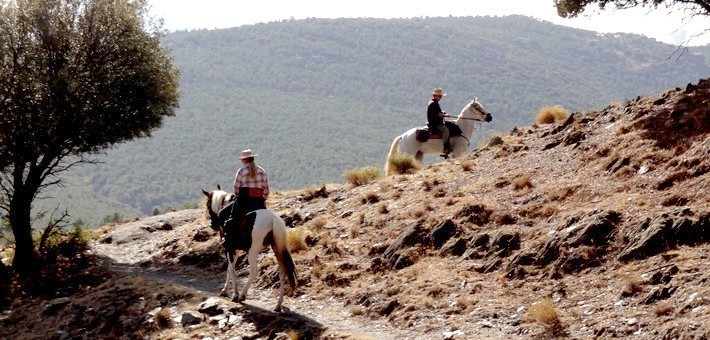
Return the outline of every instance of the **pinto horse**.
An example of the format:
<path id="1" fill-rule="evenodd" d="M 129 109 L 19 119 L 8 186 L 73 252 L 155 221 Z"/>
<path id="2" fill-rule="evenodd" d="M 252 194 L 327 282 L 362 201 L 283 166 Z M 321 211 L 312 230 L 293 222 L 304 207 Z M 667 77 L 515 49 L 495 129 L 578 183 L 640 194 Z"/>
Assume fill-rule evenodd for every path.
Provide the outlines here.
<path id="1" fill-rule="evenodd" d="M 470 138 L 475 128 L 474 121 L 481 121 L 490 122 L 492 118 L 491 114 L 479 103 L 476 97 L 472 101 L 464 107 L 458 117 L 454 122 L 461 130 L 461 135 L 450 135 L 450 141 L 452 150 L 451 157 L 457 157 L 464 153 L 468 148 L 470 144 Z M 392 168 L 390 165 L 390 158 L 401 153 L 409 154 L 415 157 L 417 161 L 421 162 L 424 154 L 433 153 L 442 153 L 443 147 L 443 141 L 440 139 L 430 139 L 425 142 L 418 141 L 416 137 L 417 128 L 415 127 L 396 137 L 393 142 L 390 149 L 385 167 L 385 175 L 388 176 L 392 174 Z"/>
<path id="2" fill-rule="evenodd" d="M 287 248 L 287 235 L 285 223 L 280 217 L 271 210 L 260 209 L 249 213 L 243 218 L 244 222 L 237 226 L 230 226 L 229 233 L 234 233 L 238 239 L 226 251 L 228 264 L 226 281 L 220 295 L 229 297 L 228 285 L 232 282 L 232 300 L 236 302 L 244 301 L 250 286 L 257 276 L 259 253 L 270 245 L 278 261 L 280 286 L 278 302 L 274 310 L 281 311 L 284 294 L 284 276 L 288 276 L 293 292 L 297 286 L 295 265 Z M 218 189 L 211 192 L 201 190 L 207 198 L 206 208 L 211 220 L 211 227 L 216 230 L 220 230 L 220 235 L 224 235 L 225 222 L 231 211 L 230 197 L 234 195 L 221 190 L 218 185 Z M 237 259 L 236 250 L 246 251 L 248 255 L 248 263 L 250 267 L 250 274 L 240 295 L 238 292 L 237 277 L 235 268 Z"/>

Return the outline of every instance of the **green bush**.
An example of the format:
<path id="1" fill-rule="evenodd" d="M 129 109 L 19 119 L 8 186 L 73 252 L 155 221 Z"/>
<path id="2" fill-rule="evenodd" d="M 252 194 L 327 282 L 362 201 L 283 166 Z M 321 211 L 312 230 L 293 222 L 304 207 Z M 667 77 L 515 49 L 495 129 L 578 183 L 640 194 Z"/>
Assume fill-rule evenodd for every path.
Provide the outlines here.
<path id="1" fill-rule="evenodd" d="M 47 236 L 43 244 L 39 244 L 43 233 L 37 233 L 35 236 L 35 244 L 39 246 L 39 251 L 45 259 L 51 261 L 57 258 L 57 256 L 62 256 L 66 258 L 72 258 L 76 255 L 81 253 L 88 249 L 94 235 L 92 231 L 85 227 L 81 226 L 75 226 L 69 231 L 61 229 L 53 231 Z"/>
<path id="2" fill-rule="evenodd" d="M 345 179 L 355 187 L 362 185 L 367 184 L 377 179 L 381 176 L 381 171 L 378 167 L 370 166 L 360 168 L 347 171 L 344 175 Z"/>

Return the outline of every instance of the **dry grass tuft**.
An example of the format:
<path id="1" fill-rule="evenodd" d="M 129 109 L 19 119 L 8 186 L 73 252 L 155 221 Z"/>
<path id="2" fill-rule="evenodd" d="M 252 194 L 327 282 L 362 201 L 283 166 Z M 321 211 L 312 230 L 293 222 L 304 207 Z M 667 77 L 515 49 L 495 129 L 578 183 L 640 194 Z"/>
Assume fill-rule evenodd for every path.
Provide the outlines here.
<path id="1" fill-rule="evenodd" d="M 380 201 L 380 197 L 374 192 L 366 192 L 361 198 L 361 203 L 364 204 L 370 203 L 371 204 L 376 203 Z"/>
<path id="2" fill-rule="evenodd" d="M 664 316 L 669 315 L 674 311 L 674 307 L 668 303 L 664 302 L 662 302 L 655 306 L 653 311 L 656 316 Z"/>
<path id="3" fill-rule="evenodd" d="M 564 332 L 559 315 L 553 303 L 548 297 L 531 305 L 528 311 L 528 315 L 534 320 L 544 325 L 549 330 L 556 334 L 560 334 Z"/>
<path id="4" fill-rule="evenodd" d="M 287 242 L 289 251 L 296 253 L 298 251 L 307 249 L 308 247 L 305 241 L 305 233 L 303 227 L 297 227 L 293 228 L 287 229 Z"/>
<path id="5" fill-rule="evenodd" d="M 323 217 L 319 217 L 314 219 L 308 224 L 309 229 L 315 230 L 319 230 L 323 228 L 327 225 L 327 219 Z"/>
<path id="6" fill-rule="evenodd" d="M 378 206 L 378 212 L 382 214 L 385 214 L 389 213 L 389 209 L 386 203 L 384 203 Z"/>
<path id="7" fill-rule="evenodd" d="M 404 154 L 400 154 L 392 157 L 388 160 L 390 167 L 398 174 L 406 174 L 413 173 L 420 169 L 421 166 L 412 155 Z"/>
<path id="8" fill-rule="evenodd" d="M 533 185 L 529 176 L 525 175 L 521 175 L 511 181 L 511 184 L 515 190 L 520 190 L 529 189 L 533 187 Z"/>
<path id="9" fill-rule="evenodd" d="M 559 188 L 553 191 L 551 195 L 553 200 L 560 201 L 565 199 L 573 195 L 575 191 L 575 187 L 562 187 L 564 188 Z"/>
<path id="10" fill-rule="evenodd" d="M 627 296 L 633 296 L 643 291 L 643 282 L 641 278 L 636 275 L 628 275 L 623 278 L 623 287 L 622 296 L 626 297 Z"/>
<path id="11" fill-rule="evenodd" d="M 533 215 L 536 216 L 540 217 L 544 217 L 546 218 L 551 216 L 557 212 L 559 206 L 558 203 L 554 202 L 547 202 L 538 207 L 536 211 L 535 211 Z"/>
<path id="12" fill-rule="evenodd" d="M 355 187 L 373 182 L 375 180 L 381 177 L 381 170 L 377 167 L 372 166 L 368 166 L 347 171 L 343 175 L 348 182 Z"/>
<path id="13" fill-rule="evenodd" d="M 156 313 L 154 317 L 153 328 L 155 330 L 159 330 L 171 328 L 173 327 L 173 321 L 171 317 L 171 310 L 168 308 L 162 308 Z"/>
<path id="14" fill-rule="evenodd" d="M 559 105 L 548 107 L 541 109 L 538 113 L 536 117 L 536 122 L 540 124 L 551 124 L 556 122 L 563 121 L 569 116 L 568 112 L 563 107 Z"/>
<path id="15" fill-rule="evenodd" d="M 417 207 L 419 208 L 415 208 L 409 211 L 409 215 L 412 217 L 417 218 L 419 218 L 425 215 L 426 212 L 424 208 L 422 207 Z"/>
<path id="16" fill-rule="evenodd" d="M 472 161 L 462 161 L 461 164 L 462 170 L 465 171 L 469 171 L 474 168 L 475 163 Z"/>

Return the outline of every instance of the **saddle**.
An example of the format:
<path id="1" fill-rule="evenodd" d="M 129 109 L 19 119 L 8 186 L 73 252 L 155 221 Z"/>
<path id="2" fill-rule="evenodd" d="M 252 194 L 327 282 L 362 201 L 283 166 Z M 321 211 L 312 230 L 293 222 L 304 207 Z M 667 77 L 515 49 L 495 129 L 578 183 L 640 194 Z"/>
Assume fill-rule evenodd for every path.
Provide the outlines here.
<path id="1" fill-rule="evenodd" d="M 223 245 L 227 250 L 236 249 L 247 251 L 251 245 L 251 234 L 256 215 L 254 211 L 266 208 L 263 196 L 263 190 L 254 188 L 242 187 L 239 191 L 239 196 L 232 204 L 230 213 L 224 225 L 224 240 Z"/>
<path id="2" fill-rule="evenodd" d="M 431 139 L 441 139 L 442 137 L 440 133 L 430 131 L 428 126 L 417 127 L 415 134 L 415 139 L 420 142 L 425 142 Z M 445 121 L 445 125 L 449 130 L 449 134 L 450 132 L 449 138 L 456 136 L 460 136 L 462 133 L 460 127 L 453 122 L 449 121 Z"/>
<path id="3" fill-rule="evenodd" d="M 229 251 L 236 249 L 244 251 L 248 251 L 251 246 L 252 237 L 251 236 L 256 217 L 256 213 L 250 212 L 243 215 L 234 217 L 227 220 L 224 229 L 224 240 L 222 245 Z"/>

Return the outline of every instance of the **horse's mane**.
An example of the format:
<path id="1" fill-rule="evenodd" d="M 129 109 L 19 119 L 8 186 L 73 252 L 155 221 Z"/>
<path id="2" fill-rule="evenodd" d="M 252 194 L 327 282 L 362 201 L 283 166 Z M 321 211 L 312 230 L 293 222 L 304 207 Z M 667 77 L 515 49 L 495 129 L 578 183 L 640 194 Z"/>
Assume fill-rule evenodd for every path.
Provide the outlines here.
<path id="1" fill-rule="evenodd" d="M 212 195 L 211 208 L 213 212 L 218 213 L 224 205 L 224 201 L 228 200 L 228 196 L 232 194 L 230 194 L 222 190 L 216 190 L 212 192 Z"/>

